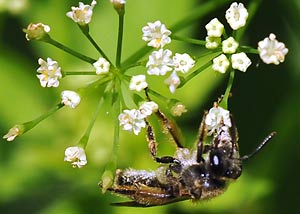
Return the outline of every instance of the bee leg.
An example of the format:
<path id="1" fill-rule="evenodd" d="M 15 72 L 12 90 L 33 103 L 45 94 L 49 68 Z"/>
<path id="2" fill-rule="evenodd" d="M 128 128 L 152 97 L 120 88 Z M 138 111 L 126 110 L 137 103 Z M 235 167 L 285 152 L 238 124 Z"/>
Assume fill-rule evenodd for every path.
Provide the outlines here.
<path id="1" fill-rule="evenodd" d="M 200 125 L 197 144 L 197 162 L 200 163 L 200 162 L 204 163 L 204 158 L 203 160 L 202 154 L 203 154 L 205 149 L 204 144 L 204 139 L 206 135 L 206 130 L 207 132 L 206 128 L 205 121 L 207 114 L 207 112 L 204 112 L 204 115 L 202 121 Z"/>
<path id="2" fill-rule="evenodd" d="M 152 127 L 147 120 L 145 120 L 147 128 L 146 131 L 147 135 L 146 133 L 146 137 L 148 144 L 148 148 L 154 160 L 155 158 L 156 160 L 157 148 L 157 144 L 155 139 L 155 135 Z"/>
<path id="3" fill-rule="evenodd" d="M 175 142 L 177 147 L 182 148 L 183 148 L 182 143 L 181 145 L 182 139 L 182 138 L 179 130 L 174 122 L 170 120 L 158 109 L 155 113 L 158 118 L 162 121 L 163 125 L 168 131 L 172 137 L 174 141 Z M 151 97 L 150 99 L 148 92 L 148 90 L 146 87 L 145 91 L 146 97 L 149 101 L 151 101 Z"/>

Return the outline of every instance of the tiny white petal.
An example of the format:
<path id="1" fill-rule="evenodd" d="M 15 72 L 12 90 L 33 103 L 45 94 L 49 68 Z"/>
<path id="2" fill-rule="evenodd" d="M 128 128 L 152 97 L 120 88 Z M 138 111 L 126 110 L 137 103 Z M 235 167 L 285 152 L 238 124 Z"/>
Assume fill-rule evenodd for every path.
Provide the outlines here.
<path id="1" fill-rule="evenodd" d="M 276 40 L 276 36 L 272 33 L 268 37 L 258 43 L 258 49 L 260 57 L 264 63 L 269 64 L 273 64 L 277 65 L 280 63 L 284 62 L 285 58 L 285 56 L 288 52 L 288 50 L 285 46 L 285 44 Z"/>
<path id="2" fill-rule="evenodd" d="M 74 168 L 76 167 L 81 168 L 88 163 L 87 162 L 85 151 L 82 147 L 75 146 L 73 147 L 68 147 L 65 151 L 65 156 L 64 161 L 71 162 L 71 163 Z"/>
<path id="3" fill-rule="evenodd" d="M 37 70 L 37 71 L 39 74 L 37 76 L 39 79 L 42 87 L 58 87 L 59 85 L 59 79 L 61 79 L 62 78 L 61 69 L 56 61 L 52 60 L 51 58 L 47 58 L 47 62 L 40 58 L 39 57 L 38 62 L 40 66 Z"/>
<path id="4" fill-rule="evenodd" d="M 130 109 L 132 110 L 124 110 L 123 113 L 120 114 L 118 118 L 120 122 L 120 126 L 123 126 L 123 130 L 129 131 L 133 131 L 135 135 L 138 135 L 143 127 L 144 129 L 146 125 L 144 118 L 145 118 L 144 114 L 143 116 L 140 111 L 135 109 Z"/>
<path id="5" fill-rule="evenodd" d="M 157 111 L 158 110 L 158 106 L 154 101 L 150 101 L 148 102 L 144 102 L 144 103 L 140 105 L 139 110 L 141 114 L 145 117 L 147 117 L 151 115 L 152 113 Z"/>
<path id="6" fill-rule="evenodd" d="M 180 85 L 180 79 L 177 75 L 176 71 L 173 71 L 171 75 L 165 80 L 165 84 L 169 86 L 169 89 L 171 93 L 175 93 L 176 88 Z"/>
<path id="7" fill-rule="evenodd" d="M 225 17 L 227 20 L 227 21 L 233 30 L 236 30 L 244 26 L 246 23 L 248 16 L 248 12 L 247 10 L 242 3 L 233 2 L 230 7 L 226 12 Z"/>
<path id="8" fill-rule="evenodd" d="M 79 95 L 76 92 L 68 90 L 64 90 L 63 92 L 62 90 L 61 96 L 62 100 L 61 102 L 65 105 L 71 107 L 69 108 L 74 108 L 79 105 L 81 99 Z"/>
<path id="9" fill-rule="evenodd" d="M 101 57 L 94 63 L 93 64 L 93 65 L 96 70 L 96 74 L 104 74 L 108 73 L 110 68 L 110 64 L 105 58 Z"/>
<path id="10" fill-rule="evenodd" d="M 183 54 L 176 53 L 172 60 L 173 62 L 174 69 L 175 71 L 179 71 L 183 73 L 185 73 L 187 72 L 194 66 L 195 62 L 189 55 L 185 53 Z"/>
<path id="11" fill-rule="evenodd" d="M 144 75 L 135 75 L 137 76 L 132 76 L 129 86 L 130 91 L 131 90 L 135 90 L 139 92 L 140 91 L 146 88 L 147 86 L 148 88 L 148 85 L 146 81 L 146 76 Z"/>
<path id="12" fill-rule="evenodd" d="M 224 25 L 216 18 L 212 19 L 208 24 L 207 23 L 205 27 L 207 31 L 207 36 L 212 37 L 221 37 L 223 33 L 224 29 Z"/>
<path id="13" fill-rule="evenodd" d="M 231 58 L 232 66 L 233 68 L 239 70 L 243 72 L 246 72 L 247 68 L 251 65 L 251 61 L 244 52 L 240 52 L 242 53 L 232 54 Z"/>
<path id="14" fill-rule="evenodd" d="M 92 5 L 86 5 L 81 2 L 79 2 L 79 7 L 71 7 L 72 11 L 66 13 L 67 16 L 72 19 L 72 20 L 80 25 L 85 25 L 90 23 L 93 14 L 93 10 L 94 6 L 98 3 L 94 0 L 93 0 L 91 4 Z"/>
<path id="15" fill-rule="evenodd" d="M 148 25 L 143 27 L 142 30 L 143 34 L 142 38 L 144 41 L 148 41 L 148 46 L 151 46 L 155 48 L 161 48 L 165 46 L 167 44 L 171 42 L 171 38 L 169 36 L 171 33 L 171 31 L 167 29 L 165 25 L 163 24 L 158 20 L 153 23 L 150 23 L 149 21 Z"/>
<path id="16" fill-rule="evenodd" d="M 206 40 L 205 47 L 208 49 L 214 49 L 218 47 L 221 43 L 221 37 L 215 37 L 207 36 L 205 40 Z"/>
<path id="17" fill-rule="evenodd" d="M 171 57 L 172 53 L 170 50 L 166 49 L 166 50 L 161 49 L 157 51 L 153 51 L 151 55 L 150 54 L 149 59 L 146 65 L 147 69 L 148 67 L 147 73 L 150 75 L 165 75 L 167 72 L 172 70 L 172 61 Z"/>
<path id="18" fill-rule="evenodd" d="M 229 60 L 227 58 L 224 54 L 223 54 L 219 55 L 220 56 L 214 58 L 213 61 L 212 69 L 221 73 L 225 73 L 227 70 L 230 64 Z"/>
<path id="19" fill-rule="evenodd" d="M 211 135 L 211 134 L 219 129 L 224 126 L 230 127 L 232 126 L 230 118 L 230 112 L 218 106 L 216 107 L 211 108 L 206 116 L 205 121 L 206 127 L 209 132 L 208 134 Z"/>
<path id="20" fill-rule="evenodd" d="M 231 54 L 235 53 L 239 45 L 239 43 L 235 41 L 236 40 L 232 37 L 229 37 L 229 38 L 223 41 L 222 42 L 222 49 L 223 53 L 230 54 Z"/>

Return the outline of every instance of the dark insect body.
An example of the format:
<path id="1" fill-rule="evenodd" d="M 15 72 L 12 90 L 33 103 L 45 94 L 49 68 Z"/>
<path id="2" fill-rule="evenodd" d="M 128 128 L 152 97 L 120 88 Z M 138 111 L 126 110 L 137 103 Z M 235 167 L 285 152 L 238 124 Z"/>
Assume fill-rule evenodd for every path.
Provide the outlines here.
<path id="1" fill-rule="evenodd" d="M 231 115 L 229 117 L 231 124 L 230 128 L 222 122 L 219 128 L 212 133 L 208 133 L 208 129 L 205 122 L 208 113 L 205 112 L 199 129 L 199 133 L 195 147 L 191 149 L 185 148 L 180 144 L 178 136 L 171 121 L 169 121 L 159 110 L 155 113 L 169 131 L 177 146 L 177 150 L 173 156 L 156 157 L 156 150 L 157 146 L 152 126 L 147 121 L 147 139 L 150 152 L 154 160 L 162 164 L 154 171 L 127 169 L 123 170 L 119 169 L 116 172 L 114 183 L 108 190 L 119 195 L 125 196 L 133 200 L 128 202 L 116 203 L 112 205 L 144 207 L 163 205 L 185 200 L 191 199 L 195 201 L 210 199 L 222 194 L 226 189 L 230 181 L 236 180 L 242 174 L 242 162 L 248 159 L 258 152 L 276 133 L 274 132 L 267 136 L 251 155 L 240 157 L 238 143 L 238 133 L 235 124 Z"/>

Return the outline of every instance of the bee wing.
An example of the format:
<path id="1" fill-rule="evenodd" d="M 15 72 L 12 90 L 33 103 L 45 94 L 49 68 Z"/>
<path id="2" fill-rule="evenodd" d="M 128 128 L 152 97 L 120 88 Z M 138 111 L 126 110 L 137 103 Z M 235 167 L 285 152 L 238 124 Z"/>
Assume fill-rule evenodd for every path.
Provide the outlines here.
<path id="1" fill-rule="evenodd" d="M 113 188 L 107 189 L 119 195 L 125 196 L 130 198 L 134 200 L 132 201 L 116 203 L 111 204 L 111 205 L 116 206 L 120 206 L 141 207 L 146 207 L 163 205 L 172 203 L 189 199 L 192 197 L 190 195 L 186 195 L 176 196 L 159 187 L 151 187 L 143 185 L 137 186 L 139 187 L 133 186 L 120 185 Z"/>

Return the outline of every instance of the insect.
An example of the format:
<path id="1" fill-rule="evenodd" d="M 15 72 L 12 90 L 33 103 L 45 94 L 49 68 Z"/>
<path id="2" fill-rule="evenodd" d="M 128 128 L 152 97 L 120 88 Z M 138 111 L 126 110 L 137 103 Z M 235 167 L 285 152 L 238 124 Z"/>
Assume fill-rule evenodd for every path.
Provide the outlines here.
<path id="1" fill-rule="evenodd" d="M 158 110 L 156 114 L 170 133 L 177 147 L 174 156 L 170 156 L 156 157 L 157 144 L 152 126 L 146 121 L 148 147 L 153 158 L 156 162 L 161 163 L 157 170 L 152 171 L 129 169 L 122 170 L 118 169 L 115 176 L 114 183 L 108 190 L 119 195 L 125 196 L 133 200 L 131 201 L 112 204 L 114 205 L 125 206 L 147 207 L 163 205 L 190 199 L 197 201 L 213 198 L 223 193 L 230 182 L 237 179 L 242 174 L 242 162 L 250 158 L 262 149 L 276 133 L 272 131 L 251 154 L 240 157 L 238 143 L 238 132 L 232 116 L 229 112 L 227 118 L 222 117 L 216 127 L 212 130 L 207 123 L 210 118 L 210 112 L 205 112 L 199 129 L 199 133 L 193 149 L 184 148 L 181 144 L 173 124 L 163 113 Z M 214 108 L 221 110 L 216 104 Z"/>

